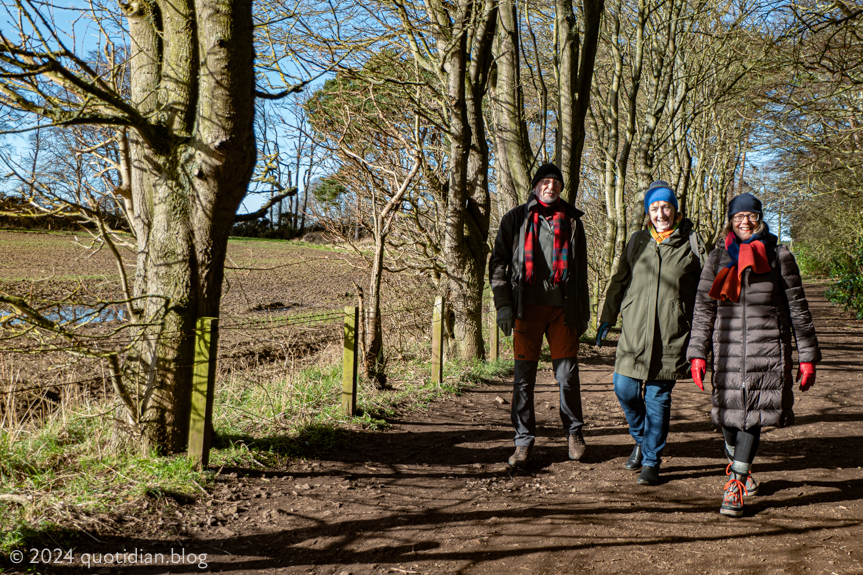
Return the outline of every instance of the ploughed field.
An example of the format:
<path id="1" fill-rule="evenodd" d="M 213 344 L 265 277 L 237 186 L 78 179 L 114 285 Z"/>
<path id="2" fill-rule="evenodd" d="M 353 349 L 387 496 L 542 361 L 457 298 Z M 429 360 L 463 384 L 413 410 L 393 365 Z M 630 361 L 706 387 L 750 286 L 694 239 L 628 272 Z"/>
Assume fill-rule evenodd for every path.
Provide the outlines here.
<path id="1" fill-rule="evenodd" d="M 581 372 L 588 450 L 582 463 L 569 461 L 559 427 L 556 386 L 548 364 L 543 364 L 537 387 L 538 438 L 533 461 L 528 470 L 515 472 L 503 463 L 512 451 L 508 381 L 488 381 L 465 394 L 432 403 L 428 410 L 397 413 L 387 431 L 344 430 L 342 449 L 292 461 L 279 470 L 219 469 L 213 493 L 168 500 L 167 505 L 106 514 L 78 540 L 75 563 L 39 567 L 51 573 L 195 573 L 202 553 L 208 570 L 241 574 L 274 573 L 359 574 L 406 573 L 647 573 L 786 574 L 863 572 L 863 334 L 863 322 L 828 304 L 822 295 L 825 285 L 806 285 L 824 357 L 813 389 L 797 396 L 795 426 L 766 431 L 752 472 L 760 484 L 758 496 L 748 498 L 742 519 L 718 515 L 725 478 L 721 435 L 709 423 L 709 394 L 698 390 L 691 380 L 679 381 L 673 394 L 672 421 L 659 487 L 636 486 L 636 474 L 622 468 L 633 445 L 612 389 L 614 347 L 581 346 Z M 292 284 L 274 269 L 268 288 L 242 281 L 243 271 L 230 272 L 225 308 L 246 315 L 256 302 L 312 301 L 337 307 L 349 301 L 332 273 L 309 279 L 310 285 Z M 80 558 L 135 552 L 138 565 L 82 564 Z M 196 564 L 148 566 L 139 558 L 160 553 L 167 560 L 194 555 Z M 3 273 L 31 266 L 26 257 L 6 260 L 6 232 L 2 233 Z M 40 274 L 61 276 L 49 266 L 55 257 L 45 253 Z M 234 262 L 249 252 L 243 243 L 231 247 Z M 78 274 L 89 268 L 101 254 L 82 262 Z"/>
<path id="2" fill-rule="evenodd" d="M 357 301 L 353 281 L 364 283 L 355 258 L 344 252 L 322 249 L 304 243 L 232 239 L 229 244 L 220 321 L 220 368 L 223 372 L 253 367 L 261 363 L 306 357 L 332 343 L 339 343 L 341 325 L 333 312 Z M 107 335 L 121 327 L 125 315 L 124 306 L 119 303 L 102 308 L 109 302 L 121 302 L 124 298 L 119 282 L 118 262 L 108 247 L 91 249 L 91 239 L 85 234 L 35 233 L 0 230 L 0 291 L 24 298 L 38 306 L 51 305 L 46 314 L 52 320 L 96 319 L 78 330 L 90 336 Z M 30 349 L 40 344 L 31 338 L 19 341 L 3 341 L 0 350 L 9 366 L 15 370 L 19 388 L 36 381 L 61 383 L 99 377 L 99 367 L 92 362 L 70 360 L 62 354 L 29 355 L 14 353 L 14 349 Z M 135 257 L 131 250 L 121 248 L 125 273 L 133 282 Z M 110 339 L 113 343 L 122 341 L 123 329 Z"/>
<path id="3" fill-rule="evenodd" d="M 350 257 L 328 249 L 319 249 L 309 244 L 270 240 L 230 239 L 222 312 L 228 315 L 241 316 L 256 312 L 269 306 L 274 308 L 313 309 L 342 306 L 353 301 L 355 289 L 351 281 L 362 276 L 346 262 L 353 261 Z M 60 299 L 77 290 L 85 297 L 122 299 L 122 294 L 116 281 L 119 276 L 116 260 L 107 247 L 92 251 L 90 237 L 82 234 L 43 233 L 0 230 L 0 278 L 7 292 L 13 286 L 27 288 L 25 293 Z M 134 275 L 135 253 L 121 249 L 125 270 L 131 279 Z"/>

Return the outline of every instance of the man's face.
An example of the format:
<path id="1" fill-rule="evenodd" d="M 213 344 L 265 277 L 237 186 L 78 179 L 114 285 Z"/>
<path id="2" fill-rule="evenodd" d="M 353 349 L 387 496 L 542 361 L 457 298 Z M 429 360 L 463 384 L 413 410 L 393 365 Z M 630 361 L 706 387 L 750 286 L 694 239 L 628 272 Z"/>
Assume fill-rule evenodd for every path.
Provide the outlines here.
<path id="1" fill-rule="evenodd" d="M 539 200 L 546 204 L 554 203 L 559 198 L 563 185 L 559 180 L 552 178 L 544 178 L 538 182 L 533 191 Z"/>

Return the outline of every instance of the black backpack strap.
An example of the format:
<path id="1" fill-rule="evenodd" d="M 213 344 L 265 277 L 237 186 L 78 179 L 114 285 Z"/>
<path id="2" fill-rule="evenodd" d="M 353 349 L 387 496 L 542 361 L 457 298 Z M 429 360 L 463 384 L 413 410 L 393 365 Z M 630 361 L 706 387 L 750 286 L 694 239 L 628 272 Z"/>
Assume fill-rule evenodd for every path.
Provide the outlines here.
<path id="1" fill-rule="evenodd" d="M 635 244 L 635 234 L 633 236 L 628 243 L 627 247 L 626 258 L 627 263 L 631 266 L 633 261 L 634 252 Z"/>

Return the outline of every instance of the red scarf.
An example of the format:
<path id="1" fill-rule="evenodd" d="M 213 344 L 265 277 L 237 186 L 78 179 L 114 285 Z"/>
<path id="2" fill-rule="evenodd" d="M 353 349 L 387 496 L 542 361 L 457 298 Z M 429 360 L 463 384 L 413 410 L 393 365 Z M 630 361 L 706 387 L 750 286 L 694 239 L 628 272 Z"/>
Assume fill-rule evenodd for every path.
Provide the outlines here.
<path id="1" fill-rule="evenodd" d="M 725 241 L 726 250 L 732 258 L 731 263 L 720 271 L 717 275 L 708 294 L 711 298 L 721 301 L 726 300 L 738 303 L 741 291 L 741 279 L 744 271 L 747 267 L 751 267 L 754 273 L 764 273 L 769 272 L 771 268 L 767 259 L 766 249 L 762 241 L 753 237 L 746 243 L 736 243 L 734 232 L 729 232 Z"/>
<path id="2" fill-rule="evenodd" d="M 545 204 L 537 198 L 536 204 L 531 207 L 528 219 L 528 228 L 525 237 L 524 251 L 526 280 L 528 284 L 534 283 L 535 275 L 534 257 L 543 257 L 537 236 L 540 225 L 539 219 L 540 215 L 548 219 L 550 215 L 554 235 L 553 244 L 552 273 L 550 280 L 552 284 L 558 284 L 566 281 L 568 269 L 567 259 L 569 247 L 570 226 L 563 207 L 560 201 L 550 204 Z"/>

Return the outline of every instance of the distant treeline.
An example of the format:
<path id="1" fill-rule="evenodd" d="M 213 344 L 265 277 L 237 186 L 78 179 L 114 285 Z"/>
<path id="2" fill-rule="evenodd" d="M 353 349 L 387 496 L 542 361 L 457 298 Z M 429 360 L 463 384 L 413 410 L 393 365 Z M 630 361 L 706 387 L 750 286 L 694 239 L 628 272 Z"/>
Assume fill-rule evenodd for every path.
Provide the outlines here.
<path id="1" fill-rule="evenodd" d="M 96 227 L 96 223 L 84 221 L 72 214 L 56 213 L 42 213 L 23 198 L 0 193 L 0 228 L 30 230 L 63 231 L 73 231 L 87 228 L 92 229 Z M 128 230 L 129 226 L 122 214 L 114 214 L 106 213 L 102 215 L 106 224 L 114 230 Z"/>
<path id="2" fill-rule="evenodd" d="M 95 228 L 95 223 L 82 221 L 73 215 L 67 215 L 60 213 L 50 214 L 40 213 L 23 198 L 0 194 L 0 228 L 11 229 L 57 231 L 73 231 L 85 228 Z M 320 225 L 305 226 L 304 228 L 297 228 L 286 222 L 281 225 L 274 225 L 266 218 L 236 223 L 232 228 L 230 236 L 291 240 L 310 232 L 324 231 Z M 105 221 L 112 228 L 118 230 L 130 230 L 123 214 L 104 214 Z"/>
<path id="3" fill-rule="evenodd" d="M 256 220 L 240 222 L 234 224 L 231 230 L 231 236 L 238 237 L 248 237 L 274 239 L 284 239 L 286 240 L 295 239 L 309 232 L 324 231 L 320 225 L 307 226 L 298 228 L 293 226 L 289 223 L 285 222 L 280 225 L 274 224 L 267 218 L 261 218 Z"/>

